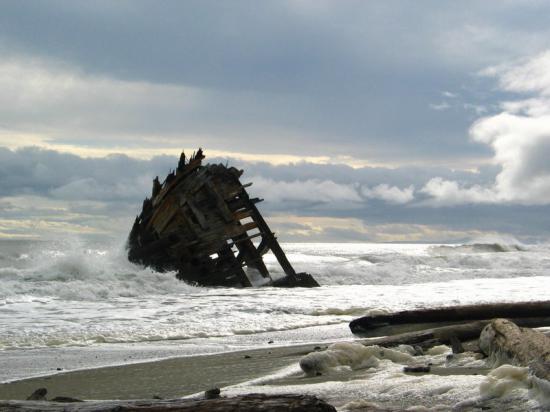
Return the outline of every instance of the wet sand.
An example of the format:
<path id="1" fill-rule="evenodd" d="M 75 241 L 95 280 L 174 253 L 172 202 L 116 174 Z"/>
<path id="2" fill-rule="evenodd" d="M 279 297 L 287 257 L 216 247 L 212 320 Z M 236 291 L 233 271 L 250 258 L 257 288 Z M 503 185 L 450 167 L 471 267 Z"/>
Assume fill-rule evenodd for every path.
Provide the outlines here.
<path id="1" fill-rule="evenodd" d="M 222 387 L 239 383 L 264 376 L 278 369 L 297 363 L 302 356 L 315 350 L 315 344 L 294 346 L 274 347 L 209 355 L 189 356 L 135 364 L 74 371 L 42 377 L 31 378 L 8 383 L 0 384 L 0 399 L 25 400 L 36 388 L 44 387 L 48 389 L 48 397 L 65 396 L 88 400 L 119 399 L 142 399 L 157 396 L 164 398 L 177 398 L 215 387 Z"/>

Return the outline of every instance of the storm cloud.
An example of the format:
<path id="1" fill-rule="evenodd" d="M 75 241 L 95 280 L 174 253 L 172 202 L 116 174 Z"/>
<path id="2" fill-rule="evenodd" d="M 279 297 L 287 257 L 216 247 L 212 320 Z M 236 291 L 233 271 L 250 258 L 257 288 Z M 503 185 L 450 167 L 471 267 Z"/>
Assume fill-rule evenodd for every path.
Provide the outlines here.
<path id="1" fill-rule="evenodd" d="M 266 199 L 259 206 L 283 240 L 315 241 L 332 240 L 355 241 L 443 241 L 472 239 L 487 234 L 507 233 L 525 239 L 541 239 L 549 228 L 539 220 L 547 208 L 508 205 L 496 206 L 444 204 L 425 206 L 434 199 L 417 189 L 429 185 L 435 173 L 444 176 L 450 181 L 460 180 L 468 185 L 485 185 L 494 181 L 497 171 L 489 167 L 481 172 L 454 171 L 449 169 L 413 167 L 388 169 L 377 167 L 353 168 L 345 165 L 302 163 L 275 165 L 264 162 L 248 162 L 233 158 L 207 157 L 208 162 L 228 164 L 244 169 L 243 182 L 253 182 L 249 194 Z M 153 177 L 158 175 L 162 179 L 177 163 L 177 156 L 158 156 L 148 160 L 132 158 L 124 155 L 90 158 L 38 148 L 24 148 L 19 150 L 0 149 L 0 230 L 4 236 L 46 236 L 78 233 L 124 237 L 140 209 L 143 198 L 150 195 Z"/>
<path id="2" fill-rule="evenodd" d="M 380 162 L 452 162 L 456 166 L 487 155 L 489 150 L 464 138 L 464 134 L 476 110 L 490 110 L 493 101 L 480 86 L 488 83 L 471 75 L 484 67 L 543 50 L 549 33 L 543 16 L 549 11 L 544 2 L 470 1 L 455 5 L 437 1 L 347 2 L 290 0 L 257 2 L 168 1 L 161 4 L 148 1 L 92 2 L 55 1 L 46 3 L 4 2 L 0 16 L 0 49 L 3 57 L 0 69 L 4 99 L 19 102 L 0 115 L 0 125 L 11 132 L 40 132 L 50 143 L 98 147 L 167 146 L 193 147 L 200 143 L 221 150 L 308 155 L 349 155 Z"/>
<path id="3" fill-rule="evenodd" d="M 518 2 L 505 0 L 442 2 L 435 0 L 381 2 L 309 0 L 211 2 L 207 1 L 79 1 L 55 0 L 47 3 L 3 1 L 0 23 L 0 236 L 40 236 L 67 232 L 108 235 L 125 234 L 157 174 L 162 177 L 175 166 L 180 150 L 204 148 L 210 162 L 226 162 L 246 170 L 243 179 L 255 182 L 250 193 L 266 199 L 261 207 L 285 240 L 445 241 L 466 239 L 489 234 L 510 234 L 526 240 L 544 240 L 549 228 L 545 223 L 550 201 L 549 139 L 550 95 L 547 15 L 550 5 L 541 1 Z"/>

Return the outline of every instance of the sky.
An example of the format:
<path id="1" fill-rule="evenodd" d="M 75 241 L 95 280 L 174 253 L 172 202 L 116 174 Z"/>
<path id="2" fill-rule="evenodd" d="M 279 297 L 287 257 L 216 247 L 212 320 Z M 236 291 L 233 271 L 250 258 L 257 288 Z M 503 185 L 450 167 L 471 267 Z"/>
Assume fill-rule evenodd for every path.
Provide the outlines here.
<path id="1" fill-rule="evenodd" d="M 550 233 L 550 43 L 550 2 L 533 0 L 440 1 L 266 0 L 198 1 L 0 1 L 0 238 L 54 238 L 67 235 L 125 237 L 156 175 L 162 178 L 176 166 L 181 149 L 189 153 L 202 146 L 209 162 L 224 162 L 245 170 L 242 180 L 254 182 L 248 193 L 266 199 L 259 207 L 282 241 L 403 242 L 547 241 Z"/>

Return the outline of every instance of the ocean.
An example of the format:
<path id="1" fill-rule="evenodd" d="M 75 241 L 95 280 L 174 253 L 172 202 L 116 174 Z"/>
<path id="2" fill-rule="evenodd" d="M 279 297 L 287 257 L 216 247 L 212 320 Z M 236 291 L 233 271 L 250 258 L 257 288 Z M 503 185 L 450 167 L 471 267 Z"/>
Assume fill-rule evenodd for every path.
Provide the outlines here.
<path id="1" fill-rule="evenodd" d="M 185 355 L 226 352 L 240 349 L 314 342 L 350 341 L 353 337 L 347 325 L 350 320 L 373 311 L 383 311 L 487 302 L 510 302 L 548 299 L 550 288 L 550 252 L 547 244 L 525 245 L 511 239 L 487 240 L 455 245 L 427 244 L 315 243 L 288 243 L 281 245 L 297 271 L 306 271 L 314 275 L 322 287 L 285 289 L 256 287 L 245 289 L 193 287 L 177 280 L 174 273 L 161 273 L 127 262 L 124 240 L 94 241 L 75 237 L 46 241 L 24 240 L 0 240 L 0 382 L 70 370 L 136 362 Z M 268 254 L 266 260 L 268 268 L 277 274 L 276 260 Z"/>

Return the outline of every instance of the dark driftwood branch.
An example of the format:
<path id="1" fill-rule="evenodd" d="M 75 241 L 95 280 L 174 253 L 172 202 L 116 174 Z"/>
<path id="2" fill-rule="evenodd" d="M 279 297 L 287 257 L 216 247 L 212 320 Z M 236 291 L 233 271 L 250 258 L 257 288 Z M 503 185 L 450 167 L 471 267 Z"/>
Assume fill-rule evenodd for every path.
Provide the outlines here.
<path id="1" fill-rule="evenodd" d="M 73 403 L 69 404 L 40 401 L 0 401 L 0 410 L 8 412 L 35 412 L 39 411 L 50 412 L 57 412 L 61 411 L 72 412 L 157 412 L 165 411 L 174 412 L 225 412 L 229 411 L 250 412 L 262 411 L 279 412 L 336 412 L 335 408 L 323 401 L 313 396 L 307 395 L 275 395 L 252 394 L 235 397 L 199 400 L 180 399 L 172 400 L 113 401 L 96 401 Z"/>
<path id="2" fill-rule="evenodd" d="M 383 337 L 363 339 L 362 343 L 366 345 L 377 345 L 387 347 L 397 346 L 403 344 L 417 346 L 426 349 L 438 345 L 451 343 L 451 335 L 461 341 L 465 341 L 477 338 L 482 330 L 489 321 L 480 321 L 454 326 L 447 326 L 412 332 L 404 333 Z"/>
<path id="3" fill-rule="evenodd" d="M 537 302 L 509 303 L 470 305 L 443 308 L 403 311 L 389 314 L 366 316 L 353 320 L 350 324 L 351 331 L 358 334 L 367 333 L 378 328 L 390 325 L 400 325 L 439 322 L 465 322 L 481 320 L 488 320 L 496 318 L 513 318 L 550 317 L 550 301 Z"/>

